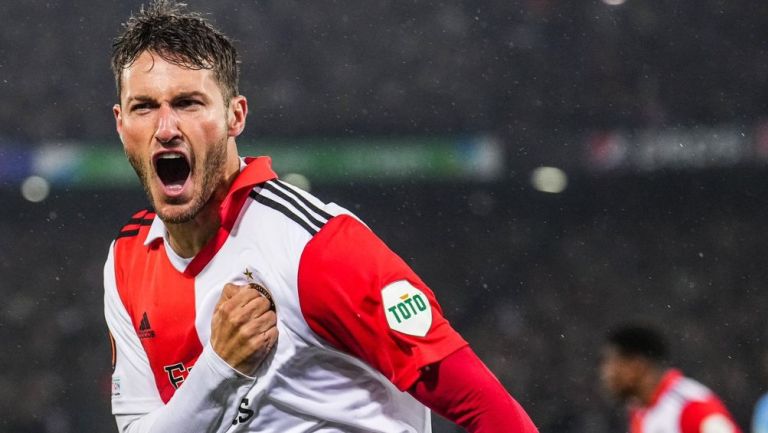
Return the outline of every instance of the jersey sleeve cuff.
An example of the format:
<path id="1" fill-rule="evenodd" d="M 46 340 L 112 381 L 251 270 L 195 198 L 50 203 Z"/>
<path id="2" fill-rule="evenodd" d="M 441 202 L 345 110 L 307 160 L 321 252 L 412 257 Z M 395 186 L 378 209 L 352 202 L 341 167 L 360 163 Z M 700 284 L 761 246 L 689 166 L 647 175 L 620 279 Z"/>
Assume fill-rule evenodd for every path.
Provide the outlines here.
<path id="1" fill-rule="evenodd" d="M 224 379 L 239 379 L 252 381 L 256 381 L 257 377 L 247 375 L 237 370 L 231 366 L 217 354 L 209 343 L 204 349 L 202 354 L 213 371 L 220 375 Z"/>

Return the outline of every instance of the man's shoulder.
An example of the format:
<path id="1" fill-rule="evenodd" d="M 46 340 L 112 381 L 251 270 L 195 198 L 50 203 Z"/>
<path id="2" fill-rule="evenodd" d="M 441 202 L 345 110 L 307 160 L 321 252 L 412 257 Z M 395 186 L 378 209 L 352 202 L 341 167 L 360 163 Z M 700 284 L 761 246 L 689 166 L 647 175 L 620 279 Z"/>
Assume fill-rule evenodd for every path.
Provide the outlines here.
<path id="1" fill-rule="evenodd" d="M 326 203 L 307 191 L 283 181 L 275 179 L 260 184 L 251 191 L 249 197 L 257 204 L 249 209 L 265 212 L 257 218 L 258 225 L 262 227 L 271 223 L 304 232 L 313 237 L 332 219 L 341 214 L 350 214 L 350 212 L 334 203 Z"/>
<path id="2" fill-rule="evenodd" d="M 141 233 L 146 234 L 156 217 L 154 210 L 150 208 L 145 208 L 134 213 L 130 218 L 119 230 L 114 240 L 122 244 L 127 242 L 136 241 L 143 242 L 143 236 L 139 236 Z"/>
<path id="3" fill-rule="evenodd" d="M 684 407 L 680 417 L 680 424 L 683 433 L 740 433 L 739 429 L 729 412 L 721 402 L 715 398 L 711 398 L 707 400 L 691 402 Z"/>
<path id="4" fill-rule="evenodd" d="M 718 399 L 710 388 L 697 380 L 690 377 L 683 376 L 680 379 L 670 391 L 670 393 L 687 401 L 706 401 L 712 399 Z"/>
<path id="5" fill-rule="evenodd" d="M 711 389 L 695 379 L 684 377 L 675 388 L 675 393 L 685 401 L 681 409 L 680 423 L 683 433 L 691 432 L 714 433 L 736 433 L 740 432 L 723 402 Z"/>

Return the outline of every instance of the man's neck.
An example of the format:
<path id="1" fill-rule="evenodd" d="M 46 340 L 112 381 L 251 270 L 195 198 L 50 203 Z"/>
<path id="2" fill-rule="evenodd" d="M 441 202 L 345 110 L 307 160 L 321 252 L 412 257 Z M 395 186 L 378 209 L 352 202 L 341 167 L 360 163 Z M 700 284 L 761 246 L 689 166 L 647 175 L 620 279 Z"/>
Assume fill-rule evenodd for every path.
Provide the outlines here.
<path id="1" fill-rule="evenodd" d="M 656 393 L 666 371 L 662 368 L 652 368 L 643 378 L 639 386 L 637 396 L 645 407 L 652 404 Z"/>
<path id="2" fill-rule="evenodd" d="M 168 234 L 168 240 L 171 247 L 178 256 L 185 258 L 194 257 L 216 234 L 221 224 L 221 218 L 219 213 L 220 207 L 236 177 L 240 172 L 240 160 L 234 152 L 235 157 L 229 165 L 230 166 L 223 181 L 203 208 L 191 221 L 177 224 L 165 223 Z"/>
<path id="3" fill-rule="evenodd" d="M 220 218 L 218 212 L 218 205 L 212 206 L 210 201 L 198 214 L 194 219 L 188 222 L 176 224 L 170 223 L 165 223 L 168 234 L 168 240 L 171 247 L 176 254 L 184 258 L 190 258 L 195 256 L 203 247 L 216 233 L 220 225 Z"/>

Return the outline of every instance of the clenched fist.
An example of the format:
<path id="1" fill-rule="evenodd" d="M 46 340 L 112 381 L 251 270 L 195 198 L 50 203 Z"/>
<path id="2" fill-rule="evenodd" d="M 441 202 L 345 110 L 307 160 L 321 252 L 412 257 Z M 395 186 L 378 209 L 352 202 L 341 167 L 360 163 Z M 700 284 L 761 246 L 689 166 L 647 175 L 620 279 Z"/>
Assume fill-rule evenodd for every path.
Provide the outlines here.
<path id="1" fill-rule="evenodd" d="M 221 296 L 214 310 L 211 326 L 211 343 L 214 350 L 220 357 L 232 367 L 241 373 L 251 376 L 262 363 L 276 343 L 278 335 L 276 324 L 276 314 L 273 310 L 272 301 L 251 285 L 236 285 L 231 283 L 224 286 Z"/>

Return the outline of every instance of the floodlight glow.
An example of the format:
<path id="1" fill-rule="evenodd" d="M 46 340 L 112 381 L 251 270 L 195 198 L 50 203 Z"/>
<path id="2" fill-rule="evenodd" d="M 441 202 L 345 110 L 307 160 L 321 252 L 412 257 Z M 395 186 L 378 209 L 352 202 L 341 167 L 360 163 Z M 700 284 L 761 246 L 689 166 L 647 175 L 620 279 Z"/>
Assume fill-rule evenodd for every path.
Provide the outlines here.
<path id="1" fill-rule="evenodd" d="M 39 176 L 31 176 L 24 180 L 21 186 L 21 195 L 27 200 L 34 203 L 40 202 L 46 199 L 50 190 L 49 182 L 45 179 Z"/>
<path id="2" fill-rule="evenodd" d="M 302 174 L 296 173 L 289 173 L 282 177 L 283 180 L 288 183 L 306 191 L 311 191 L 311 184 L 308 178 Z"/>
<path id="3" fill-rule="evenodd" d="M 531 183 L 534 188 L 539 191 L 549 193 L 561 193 L 567 187 L 568 181 L 566 173 L 561 169 L 554 167 L 538 167 L 531 173 Z"/>

